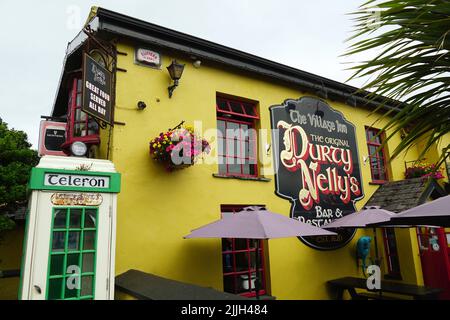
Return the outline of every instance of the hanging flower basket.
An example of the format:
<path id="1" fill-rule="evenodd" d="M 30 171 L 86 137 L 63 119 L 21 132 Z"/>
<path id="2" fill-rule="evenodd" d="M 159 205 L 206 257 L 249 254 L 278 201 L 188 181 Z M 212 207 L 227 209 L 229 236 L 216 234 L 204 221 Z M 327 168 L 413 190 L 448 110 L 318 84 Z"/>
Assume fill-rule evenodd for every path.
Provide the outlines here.
<path id="1" fill-rule="evenodd" d="M 203 139 L 196 133 L 194 131 L 193 127 L 187 126 L 183 126 L 183 122 L 175 128 L 161 133 L 156 137 L 150 141 L 150 156 L 156 161 L 164 165 L 167 171 L 172 171 L 189 167 L 195 164 L 199 156 L 210 152 L 210 146 L 207 140 Z"/>
<path id="2" fill-rule="evenodd" d="M 440 179 L 444 178 L 441 168 L 436 168 L 436 164 L 429 164 L 421 162 L 421 163 L 416 164 L 406 169 L 405 174 L 405 178 L 408 179 L 423 177 L 424 179 L 430 177 L 436 179 Z"/>

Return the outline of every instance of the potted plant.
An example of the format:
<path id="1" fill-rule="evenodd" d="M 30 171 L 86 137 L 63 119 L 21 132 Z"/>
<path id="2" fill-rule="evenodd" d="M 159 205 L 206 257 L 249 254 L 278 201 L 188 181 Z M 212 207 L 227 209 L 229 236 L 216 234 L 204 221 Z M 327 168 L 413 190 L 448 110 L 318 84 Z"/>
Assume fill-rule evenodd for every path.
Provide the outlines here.
<path id="1" fill-rule="evenodd" d="M 405 174 L 405 178 L 408 179 L 417 178 L 421 177 L 422 178 L 426 178 L 430 177 L 436 179 L 440 179 L 444 178 L 441 168 L 436 168 L 436 164 L 428 164 L 424 162 L 419 162 L 410 167 L 406 169 Z"/>
<path id="2" fill-rule="evenodd" d="M 150 155 L 154 160 L 163 164 L 168 172 L 178 169 L 182 169 L 194 165 L 200 155 L 209 153 L 210 149 L 210 146 L 207 140 L 201 138 L 200 135 L 195 132 L 193 127 L 189 126 L 184 126 L 184 121 L 176 127 L 165 132 L 162 132 L 156 137 L 150 141 Z"/>

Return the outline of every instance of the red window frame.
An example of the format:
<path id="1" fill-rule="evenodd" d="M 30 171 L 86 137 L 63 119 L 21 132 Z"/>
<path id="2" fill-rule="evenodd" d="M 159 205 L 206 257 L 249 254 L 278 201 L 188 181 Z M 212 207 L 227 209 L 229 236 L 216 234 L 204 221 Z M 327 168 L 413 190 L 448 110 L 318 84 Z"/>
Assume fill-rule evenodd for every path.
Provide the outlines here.
<path id="1" fill-rule="evenodd" d="M 395 231 L 393 228 L 383 228 L 382 231 L 385 251 L 386 261 L 387 259 L 388 275 L 390 276 L 397 277 L 401 277 L 401 272 L 398 253 L 396 238 Z M 391 242 L 390 240 L 391 237 Z"/>
<path id="2" fill-rule="evenodd" d="M 256 241 L 259 241 L 259 266 L 258 270 L 261 276 L 259 280 L 260 286 L 259 295 L 263 295 L 267 293 L 266 280 L 266 272 L 264 244 L 264 240 L 226 238 L 228 239 L 222 239 L 223 282 L 224 286 L 224 291 L 230 293 L 237 294 L 248 297 L 252 297 L 256 296 L 255 288 L 251 286 L 251 275 L 256 273 L 256 266 L 253 265 L 252 254 L 256 252 Z M 231 213 L 236 214 L 249 205 L 221 205 L 221 213 Z M 247 266 L 237 266 L 238 257 L 245 254 L 247 261 Z M 246 275 L 248 279 L 242 279 L 240 275 Z M 247 289 L 244 288 L 244 281 L 247 281 Z M 244 243 L 244 248 L 238 247 L 243 245 Z"/>
<path id="3" fill-rule="evenodd" d="M 99 130 L 99 126 L 97 123 L 97 132 L 93 134 L 89 134 L 89 126 L 90 122 L 95 121 L 93 117 L 81 110 L 82 106 L 82 78 L 80 73 L 69 80 L 69 95 L 67 117 L 68 115 L 67 126 L 67 132 L 66 143 L 64 143 L 62 147 L 65 148 L 69 147 L 72 143 L 76 141 L 80 141 L 86 143 L 87 145 L 98 144 L 100 143 Z M 79 136 L 75 136 L 75 129 L 77 124 L 81 125 L 84 124 L 84 129 L 86 131 Z M 86 114 L 85 120 L 76 120 L 77 109 L 81 114 Z"/>
<path id="4" fill-rule="evenodd" d="M 225 131 L 218 136 L 220 142 L 218 146 L 219 168 L 219 174 L 223 174 L 229 176 L 254 177 L 258 177 L 257 153 L 258 147 L 256 134 L 250 134 L 255 128 L 255 122 L 259 117 L 255 103 L 246 102 L 222 97 L 217 97 L 216 104 L 218 126 L 219 128 L 219 121 L 223 121 Z M 230 123 L 237 124 L 238 128 L 239 136 L 227 137 L 227 130 Z M 238 145 L 239 151 L 234 149 L 232 153 L 227 152 L 230 141 L 233 146 Z M 237 173 L 236 166 L 240 164 L 240 169 Z M 234 170 L 229 169 L 232 165 Z"/>
<path id="5" fill-rule="evenodd" d="M 378 148 L 381 146 L 384 138 L 384 134 L 379 134 L 381 130 L 369 127 L 366 127 L 366 140 L 368 148 L 368 153 L 369 161 L 371 172 L 372 183 L 382 184 L 387 182 L 389 179 L 387 169 L 385 148 L 381 148 L 381 157 L 379 153 L 372 155 L 371 152 L 371 147 Z M 376 172 L 378 172 L 378 177 L 376 176 Z M 374 140 L 373 137 L 378 137 Z M 381 178 L 384 177 L 384 179 Z"/>

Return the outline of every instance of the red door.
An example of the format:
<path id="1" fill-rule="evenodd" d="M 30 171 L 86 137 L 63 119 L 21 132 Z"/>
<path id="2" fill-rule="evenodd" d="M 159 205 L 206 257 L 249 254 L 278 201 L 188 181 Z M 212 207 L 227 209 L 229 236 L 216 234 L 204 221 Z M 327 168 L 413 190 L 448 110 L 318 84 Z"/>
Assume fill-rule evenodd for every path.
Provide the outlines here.
<path id="1" fill-rule="evenodd" d="M 418 238 L 421 260 L 424 282 L 426 286 L 445 289 L 439 296 L 440 299 L 450 300 L 450 250 L 449 246 L 450 242 L 450 230 L 446 232 L 444 228 L 439 228 L 421 227 L 417 229 Z"/>

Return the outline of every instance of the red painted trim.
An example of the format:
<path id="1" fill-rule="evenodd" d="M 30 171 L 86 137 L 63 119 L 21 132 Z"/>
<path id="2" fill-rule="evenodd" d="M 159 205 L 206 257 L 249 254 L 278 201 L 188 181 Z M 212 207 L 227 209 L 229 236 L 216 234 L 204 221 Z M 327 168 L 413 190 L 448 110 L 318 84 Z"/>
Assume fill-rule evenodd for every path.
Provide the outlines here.
<path id="1" fill-rule="evenodd" d="M 250 139 L 250 135 L 248 139 L 243 139 L 241 135 L 243 131 L 239 130 L 239 134 L 240 136 L 235 139 L 231 139 L 227 137 L 226 132 L 228 128 L 228 123 L 230 122 L 238 124 L 240 129 L 240 125 L 244 124 L 244 125 L 248 126 L 248 129 L 255 129 L 253 121 L 247 121 L 217 116 L 217 120 L 223 121 L 225 126 L 225 130 L 224 135 L 221 139 L 223 139 L 225 154 L 223 154 L 223 150 L 218 150 L 218 155 L 224 158 L 226 166 L 226 172 L 222 174 L 229 176 L 246 177 L 258 177 L 258 167 L 257 163 L 251 163 L 245 164 L 245 162 L 249 162 L 252 160 L 257 160 L 257 149 L 258 151 L 257 139 Z M 238 157 L 237 155 L 230 156 L 226 154 L 227 147 L 227 143 L 229 140 L 233 141 L 235 140 L 239 142 L 240 154 L 242 155 Z M 243 163 L 231 163 L 233 164 L 240 165 L 240 173 L 231 173 L 229 167 L 230 163 L 226 160 L 229 158 L 238 159 Z M 242 157 L 244 154 L 245 143 L 247 142 L 253 146 L 254 154 L 248 154 L 248 157 Z M 253 168 L 253 174 L 244 174 L 244 166 L 248 166 L 250 172 Z"/>
<path id="2" fill-rule="evenodd" d="M 254 103 L 242 101 L 234 99 L 227 98 L 220 96 L 218 96 L 216 100 L 216 110 L 219 112 L 240 116 L 242 117 L 255 119 L 259 119 L 259 115 L 257 111 L 256 104 Z M 242 113 L 237 113 L 239 112 L 232 111 L 231 104 L 230 105 L 231 102 L 235 103 L 239 105 L 242 111 Z M 249 106 L 252 108 L 254 115 L 249 114 L 247 113 L 245 107 L 244 109 L 244 104 Z M 228 109 L 226 110 L 219 107 L 218 101 L 222 101 L 223 102 L 227 105 Z"/>
<path id="3" fill-rule="evenodd" d="M 82 94 L 82 88 L 77 87 L 79 79 L 81 81 L 81 75 L 79 74 L 69 80 L 69 96 L 71 96 L 71 100 L 68 106 L 67 114 L 68 118 L 66 130 L 67 134 L 66 141 L 62 146 L 63 149 L 68 149 L 73 142 L 79 141 L 83 142 L 89 145 L 98 144 L 100 143 L 99 133 L 88 135 L 89 131 L 88 125 L 92 117 L 86 113 L 86 119 L 82 121 L 76 121 L 76 110 L 79 109 L 82 113 L 81 109 L 81 105 L 77 105 L 77 96 Z M 74 136 L 75 124 L 85 124 L 85 136 Z M 82 97 L 80 101 L 82 104 Z"/>
<path id="4" fill-rule="evenodd" d="M 398 252 L 397 243 L 395 242 L 395 248 L 391 248 L 389 244 L 388 237 L 389 239 L 387 232 L 389 231 L 385 228 L 382 229 L 383 238 L 385 253 L 386 259 L 387 257 L 388 274 L 396 276 L 401 275 L 401 269 L 398 257 Z M 397 257 L 398 269 L 399 270 L 394 270 L 392 257 Z M 396 240 L 395 230 L 391 230 L 394 232 L 395 241 Z"/>
<path id="5" fill-rule="evenodd" d="M 372 183 L 378 184 L 382 184 L 388 182 L 389 178 L 387 169 L 386 158 L 385 148 L 381 148 L 381 153 L 382 157 L 380 159 L 379 154 L 371 155 L 370 146 L 377 148 L 383 143 L 374 142 L 370 140 L 369 136 L 369 132 L 372 132 L 376 136 L 380 131 L 380 129 L 365 126 L 366 137 L 366 141 L 368 149 L 369 163 L 370 166 Z M 374 170 L 377 170 L 379 175 L 384 174 L 385 180 L 375 179 L 374 174 Z M 376 159 L 377 163 L 378 169 L 375 169 L 372 165 L 371 159 Z M 381 142 L 384 140 L 384 134 L 382 134 L 378 136 Z"/>
<path id="6" fill-rule="evenodd" d="M 233 267 L 232 271 L 228 272 L 223 272 L 224 282 L 226 277 L 233 277 L 234 281 L 234 287 L 235 293 L 243 296 L 250 297 L 256 296 L 254 289 L 253 291 L 243 292 L 239 293 L 239 283 L 238 279 L 240 280 L 239 276 L 245 274 L 248 276 L 248 286 L 251 291 L 251 274 L 257 272 L 256 268 L 251 268 L 251 253 L 255 251 L 255 255 L 257 254 L 256 247 L 250 247 L 251 239 L 239 239 L 242 240 L 246 240 L 246 247 L 243 249 L 236 250 L 236 246 L 235 241 L 238 239 L 231 238 L 232 242 L 232 250 L 223 250 L 222 246 L 222 260 L 225 254 L 231 254 L 233 258 Z M 259 291 L 259 295 L 266 294 L 266 273 L 265 271 L 266 269 L 264 253 L 264 244 L 263 240 L 257 240 L 260 241 L 260 255 L 259 259 L 260 263 L 259 269 L 261 272 L 262 277 L 261 282 L 261 288 Z M 237 272 L 236 257 L 236 253 L 247 253 L 247 264 L 248 268 Z M 221 212 L 231 212 L 235 213 L 240 211 L 249 205 L 221 205 Z"/>

